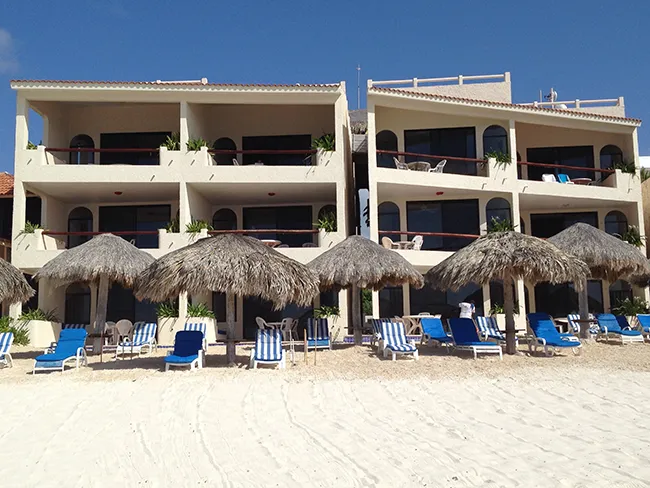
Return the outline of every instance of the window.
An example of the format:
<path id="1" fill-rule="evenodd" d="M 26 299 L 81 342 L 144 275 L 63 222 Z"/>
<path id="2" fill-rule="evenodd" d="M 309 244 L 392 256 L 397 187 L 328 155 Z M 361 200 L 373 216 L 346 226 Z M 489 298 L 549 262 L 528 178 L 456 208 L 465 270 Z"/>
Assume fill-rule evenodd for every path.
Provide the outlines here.
<path id="1" fill-rule="evenodd" d="M 233 159 L 237 159 L 237 153 L 235 152 L 237 148 L 235 143 L 232 139 L 228 138 L 220 138 L 215 141 L 213 145 L 213 149 L 218 150 L 229 151 L 233 152 L 221 153 L 216 153 L 213 157 L 216 165 L 233 165 Z"/>
<path id="2" fill-rule="evenodd" d="M 536 310 L 548 313 L 554 317 L 565 317 L 571 313 L 578 313 L 578 296 L 574 289 L 573 284 L 566 284 L 552 285 L 549 283 L 540 283 L 535 286 L 535 292 Z M 604 311 L 603 304 L 603 297 L 602 282 L 599 280 L 588 280 L 588 308 L 590 313 L 601 313 Z"/>
<path id="3" fill-rule="evenodd" d="M 160 163 L 158 148 L 164 143 L 167 137 L 172 135 L 171 132 L 148 132 L 144 133 L 107 133 L 101 134 L 100 144 L 102 149 L 122 149 L 125 151 L 103 153 L 100 159 L 100 164 L 104 165 L 111 164 L 146 165 L 159 165 Z M 152 151 L 134 151 L 130 152 L 129 149 L 152 149 Z"/>
<path id="4" fill-rule="evenodd" d="M 326 205 L 322 207 L 319 211 L 318 215 L 318 219 L 324 218 L 329 214 L 333 214 L 336 218 L 337 214 L 337 210 L 335 205 Z"/>
<path id="5" fill-rule="evenodd" d="M 470 284 L 463 287 L 455 292 L 437 290 L 427 286 L 421 289 L 410 288 L 410 314 L 417 314 L 423 312 L 428 312 L 432 314 L 441 314 L 443 318 L 458 317 L 460 311 L 458 304 L 462 302 L 469 302 L 474 301 L 477 315 L 483 315 L 483 299 L 482 288 L 474 284 Z"/>
<path id="6" fill-rule="evenodd" d="M 631 284 L 626 281 L 618 280 L 610 285 L 609 289 L 610 301 L 610 309 L 617 307 L 622 302 L 627 299 L 632 300 L 633 296 L 633 292 Z"/>
<path id="7" fill-rule="evenodd" d="M 484 154 L 495 151 L 508 155 L 509 154 L 507 132 L 503 127 L 497 125 L 493 125 L 484 130 L 483 137 L 483 146 Z"/>
<path id="8" fill-rule="evenodd" d="M 214 230 L 237 230 L 237 218 L 235 212 L 230 209 L 224 208 L 215 212 L 213 216 L 212 223 Z"/>
<path id="9" fill-rule="evenodd" d="M 243 211 L 243 229 L 260 229 L 264 230 L 275 229 L 300 230 L 313 230 L 312 210 L 312 206 L 288 206 L 284 207 L 267 207 L 245 208 Z M 260 239 L 276 239 L 291 247 L 301 247 L 304 243 L 313 243 L 313 234 L 308 232 L 287 234 L 279 233 L 263 233 L 257 234 L 251 233 L 250 236 Z"/>
<path id="10" fill-rule="evenodd" d="M 600 154 L 600 169 L 611 169 L 613 165 L 623 162 L 623 156 L 622 152 L 620 148 L 614 145 L 607 145 L 601 149 Z"/>
<path id="11" fill-rule="evenodd" d="M 504 289 L 502 280 L 495 280 L 489 282 L 489 289 L 491 306 L 493 307 L 497 305 L 503 306 L 505 302 L 504 295 Z M 512 286 L 513 293 L 513 297 L 518 301 L 516 289 L 514 282 Z M 522 303 L 519 303 L 520 307 L 519 313 L 522 313 L 521 307 Z M 515 312 L 517 312 L 516 307 L 515 308 Z"/>
<path id="12" fill-rule="evenodd" d="M 456 234 L 480 235 L 479 222 L 478 200 L 467 200 L 425 201 L 407 202 L 407 227 L 409 232 L 430 232 Z M 466 246 L 476 239 L 472 237 L 444 236 L 424 236 L 423 250 L 433 250 L 456 251 Z"/>
<path id="13" fill-rule="evenodd" d="M 542 238 L 552 237 L 563 230 L 578 222 L 583 222 L 598 228 L 598 216 L 596 212 L 586 212 L 582 213 L 565 213 L 543 214 L 530 214 L 531 224 L 531 235 Z"/>
<path id="14" fill-rule="evenodd" d="M 384 234 L 380 231 L 400 231 L 400 215 L 398 206 L 392 202 L 384 202 L 378 206 L 378 224 L 380 233 L 378 238 L 387 237 L 394 241 L 400 241 L 400 234 Z"/>
<path id="15" fill-rule="evenodd" d="M 69 164 L 94 164 L 94 152 L 89 152 L 71 151 L 69 154 Z M 93 139 L 89 136 L 85 134 L 79 134 L 72 138 L 68 147 L 73 148 L 94 149 L 95 145 Z"/>
<path id="16" fill-rule="evenodd" d="M 146 322 L 156 322 L 157 320 L 155 304 L 146 300 L 142 301 L 136 300 L 132 290 L 124 287 L 114 282 L 109 290 L 108 299 L 106 320 L 116 322 L 122 319 L 127 319 L 133 322 L 143 321 Z"/>
<path id="17" fill-rule="evenodd" d="M 405 151 L 413 153 L 440 156 L 437 158 L 426 158 L 433 166 L 443 159 L 455 157 L 464 158 L 476 158 L 475 127 L 465 128 L 428 129 L 420 130 L 404 130 Z M 474 162 L 449 159 L 445 167 L 445 172 L 458 174 L 477 175 L 477 166 Z M 422 156 L 407 156 L 407 162 L 422 160 Z"/>
<path id="18" fill-rule="evenodd" d="M 509 202 L 502 198 L 493 198 L 486 204 L 486 215 L 488 230 L 493 224 L 493 222 L 508 222 L 512 223 L 511 210 Z"/>
<path id="19" fill-rule="evenodd" d="M 90 324 L 91 322 L 90 316 L 91 296 L 90 288 L 87 286 L 79 284 L 73 284 L 67 287 L 65 297 L 65 309 L 64 322 L 72 324 Z"/>
<path id="20" fill-rule="evenodd" d="M 623 236 L 628 229 L 628 223 L 627 218 L 622 212 L 618 211 L 611 211 L 606 215 L 605 220 L 605 232 L 612 235 Z"/>
<path id="21" fill-rule="evenodd" d="M 312 139 L 311 135 L 307 134 L 303 135 L 269 136 L 253 136 L 243 137 L 242 142 L 242 146 L 245 151 L 252 150 L 263 151 L 269 149 L 270 153 L 243 154 L 243 164 L 250 164 L 261 163 L 266 166 L 290 166 L 311 165 L 311 157 L 309 153 L 311 149 Z M 305 154 L 282 154 L 282 150 L 305 150 Z"/>
<path id="22" fill-rule="evenodd" d="M 576 146 L 574 147 L 563 147 L 531 148 L 527 150 L 527 159 L 529 162 L 542 163 L 554 165 L 563 165 L 575 167 L 594 168 L 594 163 L 593 146 Z M 573 170 L 565 168 L 527 166 L 528 180 L 542 180 L 542 175 L 549 173 L 553 174 L 558 173 L 566 174 L 571 178 L 577 178 L 581 177 L 594 178 L 594 173 L 589 171 Z"/>
<path id="23" fill-rule="evenodd" d="M 99 232 L 128 231 L 149 231 L 152 233 L 142 234 L 120 235 L 126 240 L 134 242 L 137 248 L 158 248 L 158 230 L 165 227 L 171 219 L 171 205 L 144 205 L 142 206 L 107 206 L 99 208 Z"/>
<path id="24" fill-rule="evenodd" d="M 379 300 L 380 318 L 388 318 L 397 316 L 401 316 L 404 314 L 403 309 L 403 289 L 401 285 L 396 287 L 385 287 L 379 291 Z"/>
<path id="25" fill-rule="evenodd" d="M 91 211 L 84 207 L 77 207 L 70 212 L 68 218 L 68 232 L 72 233 L 77 232 L 93 232 L 93 216 Z M 68 235 L 67 248 L 70 249 L 86 242 L 91 239 L 91 236 L 77 235 Z"/>
<path id="26" fill-rule="evenodd" d="M 389 130 L 383 130 L 376 135 L 376 150 L 382 150 L 396 152 L 398 151 L 398 142 L 396 134 Z M 377 154 L 377 166 L 387 168 L 395 168 L 395 164 L 393 159 L 394 155 L 390 154 Z"/>

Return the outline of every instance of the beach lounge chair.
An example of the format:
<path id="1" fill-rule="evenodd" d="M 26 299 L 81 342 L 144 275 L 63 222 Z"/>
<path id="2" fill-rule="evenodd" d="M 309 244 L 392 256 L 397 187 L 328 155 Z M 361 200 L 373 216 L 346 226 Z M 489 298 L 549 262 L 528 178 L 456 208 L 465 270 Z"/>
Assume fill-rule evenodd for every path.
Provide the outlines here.
<path id="1" fill-rule="evenodd" d="M 11 332 L 0 333 L 0 365 L 8 367 L 13 367 L 13 362 L 12 357 L 9 351 L 10 351 L 14 338 L 14 334 Z"/>
<path id="2" fill-rule="evenodd" d="M 574 184 L 571 180 L 569 176 L 567 174 L 563 174 L 559 173 L 561 174 L 557 174 L 557 179 L 559 183 L 568 184 Z"/>
<path id="3" fill-rule="evenodd" d="M 331 341 L 328 322 L 327 318 L 308 318 L 306 330 L 307 338 L 307 349 L 331 349 Z"/>
<path id="4" fill-rule="evenodd" d="M 274 329 L 261 329 L 257 331 L 255 346 L 251 351 L 250 360 L 250 368 L 256 370 L 258 363 L 265 364 L 277 364 L 280 369 L 284 369 L 286 364 L 284 351 L 282 345 L 282 335 L 280 330 Z"/>
<path id="5" fill-rule="evenodd" d="M 650 340 L 650 315 L 646 314 L 637 314 L 636 318 L 638 322 L 641 329 L 641 332 L 645 339 Z"/>
<path id="6" fill-rule="evenodd" d="M 390 353 L 394 362 L 398 354 L 404 355 L 408 354 L 412 354 L 415 360 L 418 361 L 418 351 L 414 341 L 407 341 L 403 322 L 389 321 L 381 321 L 381 337 L 379 351 L 383 351 L 384 359 Z"/>
<path id="7" fill-rule="evenodd" d="M 560 348 L 570 348 L 574 354 L 580 354 L 582 345 L 578 338 L 570 334 L 560 334 L 556 329 L 555 324 L 550 315 L 541 313 L 531 313 L 527 315 L 528 327 L 531 334 L 529 338 L 529 349 L 531 353 L 536 352 L 538 346 L 544 347 L 544 351 L 547 356 L 553 356 Z"/>
<path id="8" fill-rule="evenodd" d="M 147 354 L 151 354 L 156 347 L 156 335 L 157 323 L 151 323 L 137 322 L 134 326 L 133 339 L 132 341 L 127 338 L 117 345 L 115 359 L 117 359 L 120 354 L 133 354 L 137 353 L 139 357 L 146 348 Z"/>
<path id="9" fill-rule="evenodd" d="M 496 320 L 496 317 L 492 316 L 476 316 L 476 324 L 481 341 L 495 341 L 500 344 L 506 343 L 506 335 L 499 330 Z M 515 338 L 517 346 L 518 346 L 518 338 Z"/>
<path id="10" fill-rule="evenodd" d="M 449 323 L 456 350 L 465 350 L 472 351 L 475 359 L 479 353 L 494 354 L 498 354 L 501 360 L 503 359 L 502 349 L 501 346 L 492 342 L 482 342 L 479 337 L 474 321 L 469 318 L 450 318 Z"/>
<path id="11" fill-rule="evenodd" d="M 380 342 L 381 338 L 381 324 L 382 320 L 391 320 L 389 319 L 377 319 L 371 318 L 373 319 L 369 319 L 373 332 L 370 343 L 372 347 Z"/>
<path id="12" fill-rule="evenodd" d="M 580 323 L 576 321 L 580 319 L 580 315 L 578 314 L 568 314 L 567 317 L 567 322 L 569 326 L 570 330 L 574 335 L 579 336 L 580 332 Z"/>
<path id="13" fill-rule="evenodd" d="M 442 322 L 440 318 L 431 317 L 421 318 L 422 335 L 421 340 L 421 344 L 434 345 L 440 346 L 444 345 L 449 353 L 449 347 L 453 345 L 453 339 L 444 330 Z"/>
<path id="14" fill-rule="evenodd" d="M 641 331 L 636 330 L 632 330 L 629 324 L 622 328 L 616 317 L 612 314 L 598 314 L 596 318 L 598 322 L 599 330 L 596 339 L 605 338 L 606 343 L 611 338 L 619 339 L 622 344 L 638 342 L 643 343 L 644 339 Z M 627 320 L 623 323 L 627 324 Z"/>
<path id="15" fill-rule="evenodd" d="M 34 375 L 38 371 L 59 370 L 63 373 L 66 363 L 74 361 L 76 370 L 81 365 L 87 365 L 87 358 L 85 350 L 85 343 L 87 335 L 86 329 L 65 329 L 61 331 L 58 341 L 53 351 L 36 357 L 33 370 Z"/>
<path id="16" fill-rule="evenodd" d="M 69 329 L 87 329 L 85 328 L 89 325 L 87 324 L 63 324 L 62 326 L 62 330 Z"/>
<path id="17" fill-rule="evenodd" d="M 174 349 L 164 358 L 165 364 L 165 371 L 169 371 L 170 367 L 181 367 L 190 366 L 190 371 L 203 368 L 203 345 L 204 337 L 203 333 L 197 330 L 185 330 L 176 332 L 174 344 Z"/>
<path id="18" fill-rule="evenodd" d="M 545 182 L 550 182 L 557 183 L 557 180 L 554 174 L 543 174 L 542 177 L 542 181 Z"/>
<path id="19" fill-rule="evenodd" d="M 185 323 L 184 328 L 185 331 L 200 331 L 203 335 L 203 351 L 207 353 L 208 348 L 208 344 L 206 334 L 207 328 L 207 324 L 202 322 L 197 323 Z"/>

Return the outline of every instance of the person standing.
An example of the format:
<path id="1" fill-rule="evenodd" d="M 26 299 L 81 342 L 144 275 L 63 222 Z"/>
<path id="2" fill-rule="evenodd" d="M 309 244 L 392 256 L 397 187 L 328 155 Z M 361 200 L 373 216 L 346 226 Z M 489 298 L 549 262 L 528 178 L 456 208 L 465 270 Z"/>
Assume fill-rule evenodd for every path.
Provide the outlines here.
<path id="1" fill-rule="evenodd" d="M 462 318 L 468 318 L 472 319 L 475 312 L 475 306 L 474 301 L 469 301 L 471 302 L 463 302 L 459 303 L 460 311 L 459 317 Z"/>

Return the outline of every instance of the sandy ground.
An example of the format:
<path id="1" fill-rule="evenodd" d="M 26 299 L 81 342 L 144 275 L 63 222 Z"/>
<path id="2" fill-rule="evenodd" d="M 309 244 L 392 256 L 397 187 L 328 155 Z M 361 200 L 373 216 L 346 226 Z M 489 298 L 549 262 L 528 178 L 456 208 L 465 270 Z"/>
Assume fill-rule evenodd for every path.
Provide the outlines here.
<path id="1" fill-rule="evenodd" d="M 344 347 L 318 354 L 317 366 L 300 362 L 286 370 L 246 370 L 248 348 L 238 347 L 239 368 L 224 368 L 224 348 L 211 348 L 206 369 L 195 372 L 162 372 L 162 351 L 155 357 L 99 364 L 94 356 L 89 367 L 76 371 L 30 375 L 34 352 L 16 347 L 15 368 L 0 370 L 0 483 L 1 487 L 230 486 L 234 487 L 279 486 L 345 487 L 350 486 L 650 486 L 650 344 L 624 346 L 588 344 L 581 356 L 565 355 L 552 358 L 523 356 L 474 360 L 424 348 L 419 362 L 406 359 L 392 362 L 379 359 L 369 348 Z"/>

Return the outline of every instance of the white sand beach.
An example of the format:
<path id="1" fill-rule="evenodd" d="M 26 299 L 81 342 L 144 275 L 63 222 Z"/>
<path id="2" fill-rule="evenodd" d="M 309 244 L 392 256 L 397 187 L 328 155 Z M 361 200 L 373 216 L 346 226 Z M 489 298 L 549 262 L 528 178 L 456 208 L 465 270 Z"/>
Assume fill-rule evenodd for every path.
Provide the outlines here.
<path id="1" fill-rule="evenodd" d="M 231 487 L 306 486 L 326 487 L 379 486 L 647 486 L 650 479 L 650 388 L 650 345 L 621 346 L 589 344 L 581 357 L 512 357 L 471 360 L 424 349 L 420 360 L 381 361 L 366 348 L 346 348 L 320 353 L 317 366 L 300 363 L 283 371 L 222 367 L 223 348 L 212 348 L 206 369 L 192 373 L 179 371 L 163 373 L 161 356 L 100 365 L 94 356 L 90 366 L 77 372 L 30 375 L 33 353 L 18 349 L 15 368 L 0 370 L 0 459 L 2 487 L 227 486 Z M 240 346 L 238 359 L 244 364 L 247 349 Z"/>

